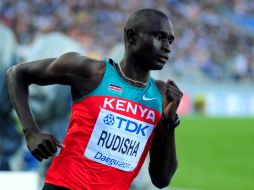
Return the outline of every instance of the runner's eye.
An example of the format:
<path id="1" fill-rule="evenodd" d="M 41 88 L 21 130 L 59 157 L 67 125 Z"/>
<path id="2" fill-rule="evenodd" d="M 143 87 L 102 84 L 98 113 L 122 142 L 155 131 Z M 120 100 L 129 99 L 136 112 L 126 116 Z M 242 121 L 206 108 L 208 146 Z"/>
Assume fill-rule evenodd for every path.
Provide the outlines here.
<path id="1" fill-rule="evenodd" d="M 160 34 L 155 34 L 154 36 L 156 40 L 161 40 L 162 39 L 162 35 Z"/>
<path id="2" fill-rule="evenodd" d="M 173 42 L 173 40 L 172 39 L 168 39 L 169 44 L 172 44 Z"/>
<path id="3" fill-rule="evenodd" d="M 172 44 L 174 40 L 174 35 L 173 37 L 172 35 L 167 38 L 167 39 L 170 45 L 171 44 Z"/>

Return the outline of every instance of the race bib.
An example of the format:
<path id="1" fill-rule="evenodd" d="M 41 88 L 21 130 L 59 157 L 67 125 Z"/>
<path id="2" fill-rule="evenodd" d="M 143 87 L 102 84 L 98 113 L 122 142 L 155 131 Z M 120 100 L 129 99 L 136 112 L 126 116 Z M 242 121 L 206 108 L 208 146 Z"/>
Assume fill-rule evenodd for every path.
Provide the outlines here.
<path id="1" fill-rule="evenodd" d="M 102 164 L 117 168 L 121 170 L 128 171 L 133 171 L 137 165 L 140 158 L 143 152 L 148 139 L 150 136 L 154 127 L 154 125 L 120 114 L 101 108 L 97 120 L 86 149 L 84 155 L 85 157 Z"/>

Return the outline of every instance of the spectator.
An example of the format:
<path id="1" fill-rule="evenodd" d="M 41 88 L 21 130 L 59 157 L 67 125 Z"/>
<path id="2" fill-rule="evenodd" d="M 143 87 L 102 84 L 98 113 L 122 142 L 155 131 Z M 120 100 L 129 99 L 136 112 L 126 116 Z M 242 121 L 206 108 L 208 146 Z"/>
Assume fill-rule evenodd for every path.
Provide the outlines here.
<path id="1" fill-rule="evenodd" d="M 0 46 L 0 93 L 1 91 L 0 98 L 0 106 L 1 104 L 0 111 L 0 170 L 4 170 L 7 171 L 12 169 L 10 164 L 10 160 L 19 148 L 21 143 L 21 133 L 20 133 L 14 117 L 12 113 L 12 106 L 11 102 L 9 98 L 8 90 L 6 84 L 6 73 L 7 69 L 15 63 L 15 52 L 16 44 L 14 35 L 12 31 L 8 28 L 0 24 L 1 41 Z"/>

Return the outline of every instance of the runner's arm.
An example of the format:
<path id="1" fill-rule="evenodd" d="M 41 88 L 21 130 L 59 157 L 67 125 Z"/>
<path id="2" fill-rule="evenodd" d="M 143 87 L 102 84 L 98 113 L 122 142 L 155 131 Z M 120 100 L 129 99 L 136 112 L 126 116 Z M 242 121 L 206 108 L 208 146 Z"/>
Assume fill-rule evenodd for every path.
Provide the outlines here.
<path id="1" fill-rule="evenodd" d="M 47 85 L 54 84 L 58 84 L 71 85 L 74 89 L 77 81 L 83 78 L 88 78 L 95 74 L 97 66 L 98 68 L 98 63 L 94 64 L 89 64 L 90 62 L 94 61 L 86 57 L 80 55 L 76 53 L 66 53 L 58 58 L 54 58 L 39 60 L 21 64 L 16 65 L 10 68 L 7 73 L 7 80 L 10 97 L 20 120 L 24 133 L 26 139 L 27 145 L 32 154 L 40 161 L 44 158 L 47 158 L 56 152 L 56 146 L 62 147 L 62 144 L 51 135 L 44 133 L 40 132 L 34 119 L 28 102 L 28 88 L 30 84 Z"/>
<path id="2" fill-rule="evenodd" d="M 160 121 L 156 127 L 156 129 L 154 137 L 153 142 L 150 149 L 150 156 L 149 171 L 152 182 L 155 186 L 159 188 L 163 188 L 169 185 L 172 178 L 177 168 L 178 163 L 177 161 L 175 139 L 175 130 L 173 125 L 169 126 L 169 124 L 175 123 L 177 118 L 176 111 L 178 107 L 183 94 L 179 89 L 174 82 L 169 80 L 167 83 L 161 81 L 157 81 L 157 85 L 163 96 L 163 115 Z"/>

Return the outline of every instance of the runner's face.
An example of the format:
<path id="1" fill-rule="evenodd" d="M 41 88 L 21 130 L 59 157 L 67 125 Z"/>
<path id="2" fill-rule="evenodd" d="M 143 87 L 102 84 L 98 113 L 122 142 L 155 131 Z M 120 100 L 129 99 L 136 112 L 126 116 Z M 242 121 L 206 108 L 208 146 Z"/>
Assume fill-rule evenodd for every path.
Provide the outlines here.
<path id="1" fill-rule="evenodd" d="M 143 27 L 138 32 L 137 44 L 135 54 L 141 64 L 143 65 L 144 69 L 151 70 L 159 70 L 163 68 L 164 64 L 168 61 L 169 57 L 169 53 L 171 52 L 171 47 L 174 39 L 174 35 L 172 26 L 168 19 L 162 17 L 158 17 L 150 19 L 149 20 L 147 24 Z"/>

